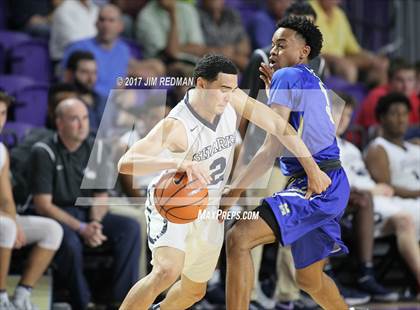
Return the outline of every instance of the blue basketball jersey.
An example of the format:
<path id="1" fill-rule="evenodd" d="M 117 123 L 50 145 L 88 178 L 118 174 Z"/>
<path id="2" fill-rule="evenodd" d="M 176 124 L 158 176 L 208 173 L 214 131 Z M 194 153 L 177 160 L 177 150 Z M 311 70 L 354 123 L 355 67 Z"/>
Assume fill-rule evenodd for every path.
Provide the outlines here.
<path id="1" fill-rule="evenodd" d="M 331 101 L 327 90 L 322 82 L 316 74 L 305 65 L 301 64 L 291 67 L 287 67 L 276 71 L 273 76 L 270 89 L 269 104 L 270 106 L 274 104 L 285 106 L 291 109 L 289 122 L 296 130 L 318 164 L 326 160 L 339 159 L 340 155 L 336 140 L 335 127 L 331 109 Z M 298 160 L 289 151 L 285 151 L 279 159 L 280 163 L 280 167 L 284 175 L 291 175 L 303 169 Z"/>

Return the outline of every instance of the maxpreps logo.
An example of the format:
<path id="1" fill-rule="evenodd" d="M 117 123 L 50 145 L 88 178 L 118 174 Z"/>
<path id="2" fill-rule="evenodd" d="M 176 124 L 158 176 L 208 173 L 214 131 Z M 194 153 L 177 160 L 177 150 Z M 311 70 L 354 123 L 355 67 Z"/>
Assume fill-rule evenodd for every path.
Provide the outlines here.
<path id="1" fill-rule="evenodd" d="M 222 151 L 223 150 L 229 148 L 235 144 L 236 139 L 235 135 L 231 134 L 223 137 L 218 137 L 214 143 L 205 147 L 193 155 L 193 161 L 202 161 L 207 159 L 211 157 L 215 154 Z"/>

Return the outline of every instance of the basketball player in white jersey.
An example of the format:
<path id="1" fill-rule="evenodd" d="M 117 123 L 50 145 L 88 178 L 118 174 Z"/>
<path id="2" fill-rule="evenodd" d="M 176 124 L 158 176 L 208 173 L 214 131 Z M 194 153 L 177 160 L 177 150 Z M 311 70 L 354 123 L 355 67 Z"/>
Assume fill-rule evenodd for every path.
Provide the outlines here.
<path id="1" fill-rule="evenodd" d="M 408 98 L 402 94 L 398 93 L 391 93 L 380 98 L 375 109 L 375 114 L 380 124 L 382 131 L 382 136 L 374 139 L 368 148 L 366 156 L 366 165 L 373 179 L 377 182 L 385 183 L 391 186 L 394 191 L 394 195 L 403 198 L 391 207 L 385 205 L 381 207 L 381 211 L 390 217 L 399 213 L 403 213 L 411 217 L 411 221 L 406 221 L 402 224 L 411 230 L 415 230 L 418 242 L 420 239 L 420 146 L 408 142 L 404 140 L 409 124 L 409 115 L 411 108 L 410 102 Z M 417 255 L 417 264 L 411 263 L 410 268 L 414 270 L 415 275 L 417 282 L 417 299 L 420 300 L 420 268 Z M 405 240 L 410 236 L 406 233 Z M 410 253 L 405 253 L 405 257 Z"/>
<path id="2" fill-rule="evenodd" d="M 361 151 L 352 143 L 341 138 L 336 138 L 340 149 L 340 157 L 351 187 L 357 190 L 368 192 L 372 195 L 375 214 L 380 215 L 380 220 L 375 223 L 374 237 L 380 237 L 395 234 L 398 249 L 401 256 L 405 261 L 417 282 L 420 290 L 420 250 L 419 245 L 420 199 L 402 198 L 393 194 L 394 190 L 388 183 L 378 183 L 373 180 L 366 168 Z M 387 150 L 387 143 L 392 147 L 386 151 L 386 157 L 390 154 L 391 173 L 397 182 L 408 182 L 414 188 L 420 189 L 420 179 L 414 180 L 416 172 L 420 175 L 420 146 L 405 142 L 401 140 L 402 144 L 407 146 L 407 152 L 402 148 L 390 142 L 384 143 L 384 149 Z M 398 299 L 398 294 L 382 287 L 375 279 L 372 265 L 372 251 L 373 244 L 372 239 L 372 245 L 368 247 L 369 241 L 361 241 L 358 243 L 366 243 L 362 247 L 362 266 L 358 281 L 359 288 L 368 293 L 376 300 L 389 301 Z M 408 99 L 401 94 L 396 96 L 384 96 L 378 104 L 380 110 L 396 109 L 397 113 L 388 113 L 398 119 L 402 113 L 404 128 L 400 131 L 403 138 L 408 121 L 408 109 L 403 102 L 409 103 Z M 350 123 L 353 111 L 352 102 L 347 100 L 337 130 L 337 136 L 344 134 Z M 378 137 L 370 147 L 370 156 L 378 149 L 382 143 L 387 140 L 383 137 Z M 370 236 L 365 234 L 370 230 L 365 230 L 363 238 L 368 240 Z M 398 172 L 392 172 L 394 166 L 398 166 Z M 386 166 L 382 166 L 381 171 L 389 170 Z M 397 174 L 405 174 L 404 178 L 399 178 Z M 374 156 L 375 166 L 378 158 Z M 373 227 L 369 232 L 373 233 Z M 399 103 L 399 99 L 404 101 Z M 384 102 L 387 107 L 383 106 Z M 364 216 L 369 217 L 366 213 Z"/>
<path id="3" fill-rule="evenodd" d="M 298 157 L 309 177 L 308 195 L 322 192 L 330 185 L 330 178 L 319 169 L 306 147 L 291 126 L 268 107 L 250 98 L 242 91 L 237 88 L 237 70 L 231 61 L 220 55 L 207 55 L 199 61 L 194 71 L 195 88 L 188 91 L 185 97 L 168 115 L 151 130 L 147 136 L 134 144 L 120 160 L 118 167 L 120 173 L 135 175 L 145 175 L 156 172 L 172 170 L 185 171 L 190 179 L 197 178 L 209 191 L 209 203 L 206 211 L 217 210 L 222 192 L 230 172 L 235 141 L 237 114 L 241 115 L 276 137 Z M 154 305 L 151 309 L 171 310 L 188 308 L 205 296 L 207 281 L 211 278 L 217 263 L 223 241 L 223 225 L 216 217 L 209 219 L 199 219 L 187 224 L 174 224 L 161 217 L 154 206 L 153 193 L 156 182 L 152 182 L 149 187 L 145 213 L 146 212 L 149 246 L 152 252 L 152 271 L 132 288 L 126 297 L 120 309 L 148 309 L 159 294 L 171 286 L 165 298 L 159 305 Z M 169 156 L 158 156 L 165 150 Z"/>
<path id="4" fill-rule="evenodd" d="M 380 98 L 376 107 L 375 112 L 377 118 L 380 123 L 383 134 L 372 141 L 368 148 L 366 156 L 366 165 L 373 179 L 377 182 L 385 183 L 391 186 L 394 191 L 394 195 L 403 198 L 409 205 L 398 203 L 393 209 L 388 211 L 394 213 L 399 212 L 403 212 L 411 214 L 416 226 L 417 237 L 420 241 L 420 146 L 403 140 L 408 128 L 409 113 L 411 106 L 408 98 L 402 94 L 398 93 L 391 93 Z"/>

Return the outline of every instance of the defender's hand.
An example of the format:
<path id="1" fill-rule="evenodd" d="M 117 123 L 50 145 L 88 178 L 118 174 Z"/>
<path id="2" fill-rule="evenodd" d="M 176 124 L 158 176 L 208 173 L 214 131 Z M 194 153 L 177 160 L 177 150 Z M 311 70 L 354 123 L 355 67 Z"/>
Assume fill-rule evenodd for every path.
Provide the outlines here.
<path id="1" fill-rule="evenodd" d="M 308 175 L 308 186 L 307 191 L 305 197 L 305 199 L 309 199 L 312 195 L 313 194 L 320 194 L 326 190 L 330 185 L 331 184 L 331 180 L 327 174 L 320 169 L 318 168 Z"/>
<path id="2" fill-rule="evenodd" d="M 266 86 L 266 89 L 269 89 L 271 85 L 272 77 L 274 73 L 273 69 L 268 65 L 264 63 L 261 63 L 261 67 L 260 65 L 259 70 L 262 74 L 258 77 L 263 80 Z"/>

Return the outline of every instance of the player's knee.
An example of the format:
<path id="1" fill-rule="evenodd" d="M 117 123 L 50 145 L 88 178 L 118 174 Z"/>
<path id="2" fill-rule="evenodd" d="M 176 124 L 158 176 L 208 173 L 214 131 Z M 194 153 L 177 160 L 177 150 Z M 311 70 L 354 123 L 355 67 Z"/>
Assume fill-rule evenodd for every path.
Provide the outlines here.
<path id="1" fill-rule="evenodd" d="M 227 233 L 227 249 L 228 253 L 234 252 L 236 250 L 240 251 L 245 250 L 249 250 L 248 245 L 248 236 L 241 222 L 239 222 L 231 228 Z"/>
<path id="2" fill-rule="evenodd" d="M 415 224 L 412 218 L 409 214 L 403 213 L 397 215 L 393 217 L 393 221 L 397 232 L 406 233 L 410 231 L 415 231 Z"/>
<path id="3" fill-rule="evenodd" d="M 321 279 L 317 279 L 312 276 L 310 276 L 310 274 L 305 272 L 301 272 L 297 271 L 296 276 L 296 281 L 299 288 L 304 291 L 310 294 L 318 292 L 321 288 L 322 286 Z"/>
<path id="4" fill-rule="evenodd" d="M 176 268 L 172 266 L 158 266 L 154 268 L 153 267 L 152 276 L 153 274 L 153 279 L 152 283 L 156 284 L 159 286 L 167 287 L 174 283 L 178 278 L 180 274 L 180 271 Z"/>

